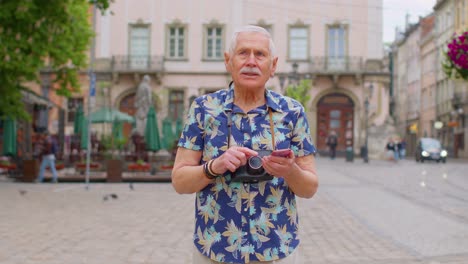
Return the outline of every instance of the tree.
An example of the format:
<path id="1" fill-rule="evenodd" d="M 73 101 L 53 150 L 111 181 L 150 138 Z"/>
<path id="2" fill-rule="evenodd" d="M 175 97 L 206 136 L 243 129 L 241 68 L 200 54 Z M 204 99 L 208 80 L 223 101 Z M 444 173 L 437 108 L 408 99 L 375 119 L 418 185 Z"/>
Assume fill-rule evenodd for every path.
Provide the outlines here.
<path id="1" fill-rule="evenodd" d="M 104 11 L 109 7 L 111 0 L 0 0 L 0 112 L 0 117 L 5 116 L 22 119 L 30 119 L 29 114 L 25 111 L 21 98 L 21 90 L 28 89 L 22 84 L 32 81 L 40 83 L 39 76 L 40 70 L 47 67 L 54 73 L 51 81 L 56 85 L 52 88 L 58 95 L 70 96 L 72 92 L 79 91 L 78 73 L 87 66 L 88 51 L 94 34 L 91 23 L 90 14 L 91 4 L 95 4 L 98 9 Z"/>
<path id="2" fill-rule="evenodd" d="M 311 81 L 307 79 L 302 79 L 298 85 L 290 84 L 286 89 L 285 95 L 292 98 L 296 100 L 302 104 L 306 111 L 307 104 L 311 97 L 309 93 L 309 92 L 311 85 Z"/>

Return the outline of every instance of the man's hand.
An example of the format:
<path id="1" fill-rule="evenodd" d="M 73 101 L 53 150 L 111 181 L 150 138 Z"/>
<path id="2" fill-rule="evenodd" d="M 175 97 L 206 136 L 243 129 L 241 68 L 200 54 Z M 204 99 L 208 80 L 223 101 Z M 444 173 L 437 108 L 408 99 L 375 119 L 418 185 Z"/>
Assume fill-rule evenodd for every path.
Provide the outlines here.
<path id="1" fill-rule="evenodd" d="M 268 173 L 276 177 L 286 175 L 290 173 L 292 169 L 292 167 L 295 163 L 295 159 L 294 154 L 292 151 L 285 156 L 272 155 L 266 156 L 262 158 L 263 166 Z"/>
<path id="2" fill-rule="evenodd" d="M 257 156 L 258 154 L 257 152 L 252 150 L 245 147 L 241 147 L 233 146 L 228 149 L 227 151 L 217 158 L 214 161 L 212 165 L 212 172 L 216 174 L 223 174 L 228 170 L 232 172 L 236 171 L 239 167 L 246 164 L 249 157 L 253 156 Z"/>

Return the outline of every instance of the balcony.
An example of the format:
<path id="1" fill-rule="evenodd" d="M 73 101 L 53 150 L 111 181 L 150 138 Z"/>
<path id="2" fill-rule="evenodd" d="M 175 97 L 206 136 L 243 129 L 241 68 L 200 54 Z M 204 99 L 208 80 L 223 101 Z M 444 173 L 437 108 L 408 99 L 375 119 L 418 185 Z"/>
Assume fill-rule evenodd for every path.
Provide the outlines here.
<path id="1" fill-rule="evenodd" d="M 318 56 L 316 57 L 312 57 L 309 64 L 309 71 L 313 74 L 336 74 L 340 75 L 347 74 L 377 73 L 384 73 L 388 72 L 384 70 L 382 65 L 383 65 L 381 60 L 372 60 L 370 59 L 366 60 L 362 57 L 353 57 L 349 56 L 339 57 L 328 57 Z"/>
<path id="2" fill-rule="evenodd" d="M 162 72 L 164 68 L 164 56 L 139 56 L 121 55 L 119 56 L 113 56 L 110 58 L 99 58 L 95 60 L 94 68 L 96 72 L 128 73 L 138 72 L 145 73 L 149 73 Z"/>

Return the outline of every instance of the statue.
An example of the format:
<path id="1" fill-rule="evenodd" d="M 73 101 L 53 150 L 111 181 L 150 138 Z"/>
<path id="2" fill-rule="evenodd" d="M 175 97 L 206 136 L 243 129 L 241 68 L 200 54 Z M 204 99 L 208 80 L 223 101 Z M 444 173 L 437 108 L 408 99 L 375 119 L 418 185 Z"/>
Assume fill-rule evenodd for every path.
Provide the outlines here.
<path id="1" fill-rule="evenodd" d="M 136 119 L 136 129 L 139 134 L 144 135 L 146 124 L 147 118 L 147 114 L 152 103 L 152 94 L 150 84 L 150 78 L 148 75 L 144 75 L 142 82 L 139 85 L 137 89 L 135 103 L 134 105 L 137 110 L 135 115 Z"/>

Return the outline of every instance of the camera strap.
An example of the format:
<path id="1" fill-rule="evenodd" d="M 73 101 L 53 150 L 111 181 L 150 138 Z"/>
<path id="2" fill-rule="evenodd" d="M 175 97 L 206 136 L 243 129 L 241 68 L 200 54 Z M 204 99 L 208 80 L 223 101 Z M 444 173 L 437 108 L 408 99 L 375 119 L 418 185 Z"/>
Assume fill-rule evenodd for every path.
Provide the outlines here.
<path id="1" fill-rule="evenodd" d="M 270 126 L 270 130 L 272 138 L 272 150 L 275 150 L 276 147 L 275 142 L 275 136 L 273 122 L 272 111 L 270 107 L 268 107 L 269 120 Z M 232 122 L 232 118 L 231 116 L 233 111 L 231 108 L 231 111 L 228 111 L 228 137 L 227 141 L 228 145 L 228 150 L 230 146 L 231 132 Z"/>

